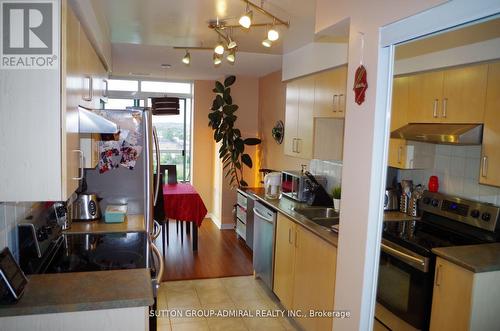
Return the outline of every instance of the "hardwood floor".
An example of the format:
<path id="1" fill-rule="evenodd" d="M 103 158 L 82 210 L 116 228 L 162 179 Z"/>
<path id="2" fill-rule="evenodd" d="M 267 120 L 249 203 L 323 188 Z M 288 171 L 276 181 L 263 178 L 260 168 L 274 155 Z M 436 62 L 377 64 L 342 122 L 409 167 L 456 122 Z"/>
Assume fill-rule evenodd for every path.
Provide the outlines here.
<path id="1" fill-rule="evenodd" d="M 165 270 L 163 281 L 211 278 L 251 275 L 253 274 L 252 259 L 252 252 L 241 239 L 238 239 L 234 230 L 219 230 L 215 224 L 209 219 L 205 219 L 198 231 L 198 250 L 193 252 L 191 239 L 192 233 L 186 235 L 184 227 L 184 239 L 182 243 L 180 235 L 176 231 L 176 221 L 169 221 L 169 244 L 165 245 L 166 249 L 165 260 Z M 162 235 L 157 238 L 156 243 L 158 248 L 162 249 Z"/>

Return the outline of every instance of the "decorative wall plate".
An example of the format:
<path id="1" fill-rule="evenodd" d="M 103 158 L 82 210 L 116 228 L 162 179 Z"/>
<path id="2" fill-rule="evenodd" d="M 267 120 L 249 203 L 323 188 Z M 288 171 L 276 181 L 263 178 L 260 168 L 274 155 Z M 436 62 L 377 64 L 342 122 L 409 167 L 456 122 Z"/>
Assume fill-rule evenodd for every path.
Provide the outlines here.
<path id="1" fill-rule="evenodd" d="M 282 144 L 284 136 L 284 123 L 280 120 L 276 122 L 276 123 L 272 130 L 272 135 L 275 140 L 278 144 Z"/>

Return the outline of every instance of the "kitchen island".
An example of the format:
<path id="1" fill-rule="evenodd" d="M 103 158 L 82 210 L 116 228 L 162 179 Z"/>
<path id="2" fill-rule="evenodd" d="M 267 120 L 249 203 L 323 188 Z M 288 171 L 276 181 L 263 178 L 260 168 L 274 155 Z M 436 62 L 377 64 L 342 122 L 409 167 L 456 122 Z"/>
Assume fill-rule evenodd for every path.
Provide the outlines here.
<path id="1" fill-rule="evenodd" d="M 48 274 L 31 275 L 22 298 L 16 304 L 0 305 L 0 330 L 91 330 L 148 330 L 148 308 L 154 301 L 149 269 L 131 269 L 123 270 Z"/>

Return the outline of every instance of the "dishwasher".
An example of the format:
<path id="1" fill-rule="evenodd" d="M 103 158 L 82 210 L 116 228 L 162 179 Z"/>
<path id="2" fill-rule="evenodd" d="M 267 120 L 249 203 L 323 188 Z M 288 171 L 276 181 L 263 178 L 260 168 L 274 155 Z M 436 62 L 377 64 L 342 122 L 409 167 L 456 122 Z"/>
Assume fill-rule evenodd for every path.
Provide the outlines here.
<path id="1" fill-rule="evenodd" d="M 253 259 L 253 266 L 256 276 L 259 278 L 272 290 L 273 286 L 274 266 L 274 247 L 277 215 L 276 211 L 266 206 L 260 202 L 256 201 L 253 208 L 254 216 L 254 233 L 253 250 L 254 254 Z"/>

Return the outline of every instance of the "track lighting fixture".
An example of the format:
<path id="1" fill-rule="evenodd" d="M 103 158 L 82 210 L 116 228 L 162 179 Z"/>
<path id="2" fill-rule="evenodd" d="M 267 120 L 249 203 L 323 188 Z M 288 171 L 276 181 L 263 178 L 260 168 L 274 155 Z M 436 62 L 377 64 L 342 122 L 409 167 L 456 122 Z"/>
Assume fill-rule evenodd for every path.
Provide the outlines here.
<path id="1" fill-rule="evenodd" d="M 273 19 L 273 24 L 271 28 L 271 29 L 268 30 L 267 37 L 270 41 L 275 41 L 279 39 L 279 32 L 276 30 L 275 25 L 275 19 Z"/>
<path id="2" fill-rule="evenodd" d="M 233 40 L 233 31 L 231 27 L 229 35 L 227 37 L 227 47 L 229 50 L 233 49 L 237 47 L 237 43 Z"/>
<path id="3" fill-rule="evenodd" d="M 186 48 L 186 53 L 182 60 L 183 63 L 187 65 L 191 64 L 190 63 L 191 58 L 190 53 Z"/>
<path id="4" fill-rule="evenodd" d="M 213 56 L 213 61 L 215 66 L 217 66 L 221 64 L 222 62 L 222 56 L 218 54 L 214 53 Z"/>
<path id="5" fill-rule="evenodd" d="M 272 45 L 272 41 L 268 39 L 264 39 L 262 42 L 262 45 L 265 47 L 270 48 Z"/>
<path id="6" fill-rule="evenodd" d="M 249 3 L 247 1 L 246 11 L 245 9 L 245 14 L 241 16 L 239 20 L 239 24 L 243 27 L 247 29 L 250 28 L 252 22 L 253 14 L 249 7 Z"/>
<path id="7" fill-rule="evenodd" d="M 236 52 L 234 48 L 230 50 L 228 55 L 227 55 L 226 59 L 229 63 L 234 64 L 235 60 L 235 56 Z"/>
<path id="8" fill-rule="evenodd" d="M 221 41 L 219 37 L 219 39 L 218 44 L 215 46 L 214 51 L 216 54 L 221 55 L 223 54 L 225 49 L 224 50 L 224 46 Z"/>

